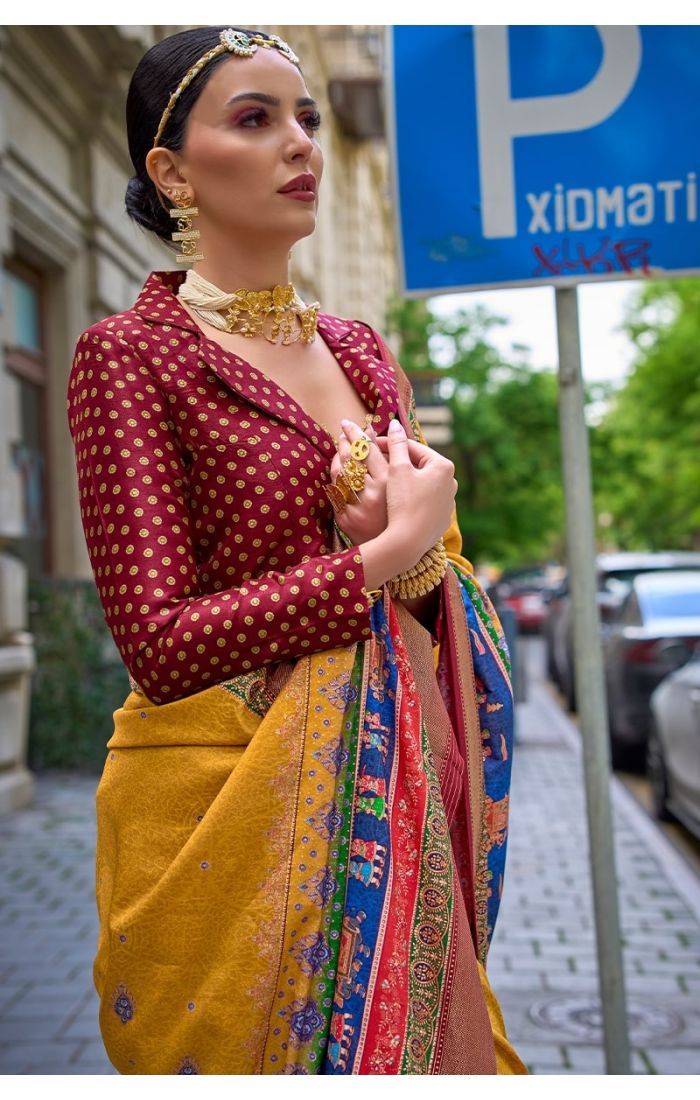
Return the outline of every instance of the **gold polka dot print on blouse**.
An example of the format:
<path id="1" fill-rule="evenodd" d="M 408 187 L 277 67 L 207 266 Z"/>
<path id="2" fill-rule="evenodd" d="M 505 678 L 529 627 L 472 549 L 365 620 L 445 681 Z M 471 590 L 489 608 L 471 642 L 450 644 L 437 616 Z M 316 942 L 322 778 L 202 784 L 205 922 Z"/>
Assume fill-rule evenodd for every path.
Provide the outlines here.
<path id="1" fill-rule="evenodd" d="M 82 519 L 92 566 L 107 622 L 132 677 L 154 702 L 169 702 L 263 664 L 349 644 L 371 636 L 361 556 L 355 548 L 332 552 L 332 512 L 322 487 L 329 481 L 333 442 L 279 387 L 262 384 L 252 368 L 203 336 L 179 304 L 174 290 L 183 273 L 152 273 L 133 309 L 94 324 L 78 340 L 69 387 L 69 418 L 76 451 Z M 391 369 L 376 358 L 377 347 L 367 326 L 321 315 L 322 333 L 370 409 L 388 421 L 398 401 Z"/>

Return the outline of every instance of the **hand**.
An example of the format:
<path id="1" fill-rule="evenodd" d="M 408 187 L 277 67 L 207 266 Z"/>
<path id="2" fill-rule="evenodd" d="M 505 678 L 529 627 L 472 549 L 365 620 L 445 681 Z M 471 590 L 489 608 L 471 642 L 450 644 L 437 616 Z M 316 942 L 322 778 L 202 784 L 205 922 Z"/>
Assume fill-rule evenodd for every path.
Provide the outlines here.
<path id="1" fill-rule="evenodd" d="M 364 461 L 368 471 L 363 489 L 359 491 L 356 501 L 351 498 L 340 515 L 336 515 L 336 523 L 355 545 L 360 545 L 382 533 L 387 527 L 386 489 L 388 474 L 388 462 L 377 443 L 378 438 L 373 428 L 368 427 L 364 433 L 353 421 L 344 421 L 345 431 L 341 432 L 338 451 L 331 462 L 331 479 L 335 482 L 342 467 L 351 456 L 351 442 L 365 434 L 372 440 L 368 456 Z"/>
<path id="2" fill-rule="evenodd" d="M 428 446 L 408 438 L 399 421 L 393 420 L 387 437 L 378 437 L 376 442 L 379 449 L 388 453 L 386 496 L 387 510 L 387 532 L 407 556 L 407 564 L 401 566 L 397 572 L 410 568 L 442 537 L 450 525 L 458 484 L 454 477 L 455 466 L 452 462 Z"/>

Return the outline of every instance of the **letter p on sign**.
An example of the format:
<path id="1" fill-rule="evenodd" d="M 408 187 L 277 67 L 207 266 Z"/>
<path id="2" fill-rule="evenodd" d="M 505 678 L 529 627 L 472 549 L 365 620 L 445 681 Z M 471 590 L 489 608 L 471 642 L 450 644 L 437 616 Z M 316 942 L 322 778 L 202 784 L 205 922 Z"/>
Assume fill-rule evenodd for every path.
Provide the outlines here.
<path id="1" fill-rule="evenodd" d="M 603 44 L 603 59 L 598 71 L 590 82 L 576 92 L 558 95 L 511 99 L 510 94 L 510 74 L 507 26 L 475 26 L 475 65 L 482 222 L 483 235 L 487 238 L 504 238 L 517 236 L 513 138 L 576 131 L 593 127 L 608 118 L 623 102 L 634 86 L 641 63 L 641 35 L 637 26 L 596 27 Z"/>

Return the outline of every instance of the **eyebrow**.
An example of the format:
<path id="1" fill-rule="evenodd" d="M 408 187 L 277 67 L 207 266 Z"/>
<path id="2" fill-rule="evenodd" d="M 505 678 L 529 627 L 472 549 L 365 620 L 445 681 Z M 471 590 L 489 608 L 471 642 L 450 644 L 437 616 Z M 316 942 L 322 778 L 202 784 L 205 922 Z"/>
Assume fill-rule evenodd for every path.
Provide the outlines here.
<path id="1" fill-rule="evenodd" d="M 226 102 L 225 106 L 227 107 L 241 100 L 248 100 L 252 99 L 272 106 L 280 106 L 280 100 L 276 97 L 265 93 L 255 92 L 245 92 L 232 97 Z M 302 97 L 297 99 L 295 104 L 297 107 L 310 106 L 317 106 L 316 101 L 310 97 Z"/>

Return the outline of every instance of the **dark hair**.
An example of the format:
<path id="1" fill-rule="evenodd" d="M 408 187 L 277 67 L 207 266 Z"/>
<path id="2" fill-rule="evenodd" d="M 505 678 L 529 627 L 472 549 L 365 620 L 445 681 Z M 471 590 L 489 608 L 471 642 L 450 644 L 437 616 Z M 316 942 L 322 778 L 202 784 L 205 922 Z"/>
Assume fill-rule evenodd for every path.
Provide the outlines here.
<path id="1" fill-rule="evenodd" d="M 131 218 L 172 246 L 173 220 L 159 200 L 157 189 L 146 171 L 145 158 L 151 148 L 164 110 L 172 93 L 192 66 L 208 51 L 218 45 L 220 32 L 226 28 L 222 26 L 197 28 L 177 33 L 152 46 L 140 61 L 130 81 L 126 104 L 126 118 L 128 146 L 135 173 L 128 182 L 125 199 L 126 211 Z M 208 63 L 178 98 L 158 144 L 178 152 L 184 144 L 185 128 L 188 115 L 217 65 L 233 56 L 227 51 Z M 270 38 L 265 32 L 233 28 L 249 35 L 255 34 Z"/>

